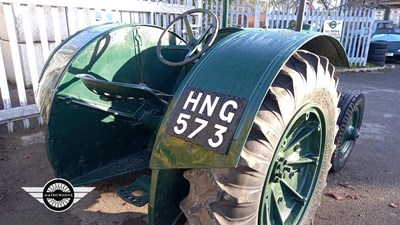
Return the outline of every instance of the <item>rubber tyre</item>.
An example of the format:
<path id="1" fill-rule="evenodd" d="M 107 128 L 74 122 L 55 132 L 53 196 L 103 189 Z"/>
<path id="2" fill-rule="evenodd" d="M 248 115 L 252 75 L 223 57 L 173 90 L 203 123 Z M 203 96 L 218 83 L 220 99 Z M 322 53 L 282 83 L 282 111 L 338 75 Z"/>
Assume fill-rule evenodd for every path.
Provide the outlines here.
<path id="1" fill-rule="evenodd" d="M 385 61 L 376 61 L 368 60 L 368 63 L 374 64 L 374 65 L 382 67 L 385 66 Z"/>
<path id="2" fill-rule="evenodd" d="M 353 150 L 356 140 L 347 141 L 346 145 L 343 145 L 346 130 L 348 127 L 348 123 L 351 122 L 353 114 L 356 112 L 358 113 L 358 121 L 355 128 L 360 129 L 364 113 L 365 98 L 363 94 L 359 92 L 346 91 L 340 98 L 338 107 L 341 109 L 337 123 L 339 130 L 336 136 L 335 140 L 336 148 L 333 154 L 332 159 L 332 171 L 336 172 L 343 168 L 347 162 Z M 344 155 L 340 153 L 343 147 L 347 149 Z"/>
<path id="3" fill-rule="evenodd" d="M 312 192 L 298 224 L 312 224 L 316 210 L 320 203 L 322 192 L 326 185 L 326 178 L 331 166 L 331 157 L 335 148 L 334 139 L 338 128 L 336 122 L 339 111 L 337 107 L 338 103 L 337 79 L 333 76 L 334 68 L 325 57 L 320 57 L 307 51 L 299 50 L 289 60 L 284 66 L 270 88 L 258 113 L 241 154 L 238 166 L 234 168 L 193 169 L 185 171 L 184 176 L 190 183 L 190 190 L 188 196 L 180 202 L 180 206 L 187 219 L 187 224 L 197 225 L 226 224 L 254 225 L 259 224 L 261 203 L 267 176 L 273 164 L 274 153 L 289 123 L 302 108 L 311 104 L 318 104 L 321 108 L 324 119 L 324 127 L 326 127 L 324 151 L 321 155 L 321 166 Z"/>
<path id="4" fill-rule="evenodd" d="M 387 51 L 386 47 L 385 49 L 370 49 L 368 54 L 371 55 L 385 55 Z"/>
<path id="5" fill-rule="evenodd" d="M 370 42 L 370 49 L 387 49 L 387 42 Z"/>
<path id="6" fill-rule="evenodd" d="M 378 61 L 376 62 L 383 61 L 383 63 L 386 59 L 386 56 L 384 55 L 370 55 L 372 54 L 368 55 L 368 60 L 371 61 Z"/>

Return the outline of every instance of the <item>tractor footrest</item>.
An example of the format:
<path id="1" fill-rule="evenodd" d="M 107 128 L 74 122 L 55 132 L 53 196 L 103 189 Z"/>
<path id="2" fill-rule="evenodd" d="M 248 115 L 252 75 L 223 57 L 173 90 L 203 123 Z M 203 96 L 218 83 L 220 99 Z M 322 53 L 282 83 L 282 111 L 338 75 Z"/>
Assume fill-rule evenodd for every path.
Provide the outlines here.
<path id="1" fill-rule="evenodd" d="M 144 175 L 135 180 L 135 182 L 117 189 L 117 193 L 121 199 L 122 198 L 125 201 L 139 207 L 143 206 L 149 202 L 149 196 L 150 184 L 151 180 L 149 176 Z"/>
<path id="2" fill-rule="evenodd" d="M 128 156 L 110 163 L 105 166 L 85 174 L 70 181 L 74 186 L 82 185 L 99 181 L 118 176 L 119 175 L 123 175 L 132 172 L 141 171 L 149 168 L 149 163 L 151 155 L 151 150 L 147 149 Z"/>

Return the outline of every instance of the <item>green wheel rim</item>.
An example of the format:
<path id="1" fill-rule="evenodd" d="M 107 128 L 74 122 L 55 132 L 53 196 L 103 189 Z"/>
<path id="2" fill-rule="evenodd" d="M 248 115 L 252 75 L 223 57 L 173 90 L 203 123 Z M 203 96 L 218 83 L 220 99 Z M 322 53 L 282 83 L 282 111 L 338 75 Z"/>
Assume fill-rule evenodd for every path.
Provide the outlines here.
<path id="1" fill-rule="evenodd" d="M 351 115 L 351 116 L 347 122 L 343 136 L 343 137 L 340 149 L 340 158 L 343 158 L 347 156 L 352 148 L 356 140 L 359 136 L 359 129 L 361 124 L 360 115 L 360 107 L 356 107 Z"/>
<path id="2" fill-rule="evenodd" d="M 276 149 L 267 175 L 261 200 L 259 224 L 298 224 L 302 219 L 307 208 L 316 186 L 324 157 L 326 132 L 327 128 L 323 114 L 317 104 L 310 104 L 303 107 L 293 118 L 285 130 L 279 143 Z"/>

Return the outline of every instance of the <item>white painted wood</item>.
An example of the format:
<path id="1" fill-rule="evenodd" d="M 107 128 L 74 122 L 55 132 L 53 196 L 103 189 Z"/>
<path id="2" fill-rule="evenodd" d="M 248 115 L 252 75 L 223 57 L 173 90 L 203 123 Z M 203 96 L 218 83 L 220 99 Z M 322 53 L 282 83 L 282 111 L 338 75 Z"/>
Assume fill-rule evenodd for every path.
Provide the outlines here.
<path id="1" fill-rule="evenodd" d="M 34 96 L 36 97 L 38 87 L 39 80 L 39 76 L 37 68 L 37 63 L 32 34 L 31 22 L 27 15 L 29 15 L 28 10 L 30 6 L 24 6 L 23 8 L 22 6 L 23 14 L 22 12 L 23 17 L 24 37 L 25 35 L 26 45 L 27 55 L 30 74 L 31 75 L 32 87 L 34 92 Z M 43 121 L 42 117 L 38 117 L 38 121 L 40 125 L 43 125 Z M 57 36 L 56 39 L 59 38 L 61 41 L 61 35 L 58 31 L 59 37 L 56 34 L 56 32 L 53 33 Z M 55 18 L 59 19 L 58 14 Z M 36 98 L 35 101 L 36 103 Z"/>
<path id="2" fill-rule="evenodd" d="M 60 16 L 59 12 L 60 8 L 58 7 L 51 7 L 51 19 L 53 27 L 54 36 L 55 44 L 56 45 L 58 46 L 61 42 L 62 40 L 61 33 Z"/>
<path id="3" fill-rule="evenodd" d="M 43 57 L 43 59 L 47 59 L 49 55 L 49 50 L 48 37 L 46 27 L 46 23 L 44 10 L 43 6 L 37 6 L 36 8 L 38 17 L 39 31 L 40 33 L 41 45 Z"/>
<path id="4" fill-rule="evenodd" d="M 28 39 L 26 43 L 27 61 L 18 63 L 12 67 L 19 67 L 19 86 L 24 88 L 18 92 L 25 92 L 23 80 L 21 76 L 24 69 L 28 67 L 33 73 L 32 78 L 34 84 L 33 88 L 36 89 L 38 71 L 34 69 L 37 63 L 42 60 L 46 60 L 50 52 L 49 45 L 54 34 L 55 45 L 60 44 L 65 34 L 71 35 L 80 29 L 87 26 L 102 23 L 107 21 L 96 20 L 96 12 L 100 13 L 103 20 L 109 20 L 108 15 L 112 15 L 112 21 L 116 21 L 128 23 L 132 22 L 149 23 L 165 27 L 174 17 L 187 10 L 195 7 L 203 7 L 217 13 L 221 18 L 222 6 L 222 1 L 180 0 L 155 0 L 135 1 L 131 4 L 126 4 L 125 0 L 98 1 L 94 7 L 92 1 L 72 0 L 1 0 L 0 4 L 10 7 L 8 14 L 12 13 L 12 4 L 18 5 L 23 4 L 22 24 L 24 33 L 36 33 L 30 22 L 34 19 L 39 24 L 38 28 L 43 57 L 33 53 L 35 51 L 31 35 L 25 35 Z M 339 19 L 344 21 L 343 34 L 341 40 L 347 52 L 351 55 L 350 60 L 353 65 L 365 65 L 369 47 L 369 43 L 372 30 L 367 28 L 372 27 L 373 19 L 372 15 L 374 11 L 363 12 L 353 9 L 345 9 L 340 16 L 338 11 L 315 10 L 314 15 L 307 15 L 306 19 L 321 29 L 325 19 Z M 254 23 L 255 27 L 259 26 L 262 15 L 265 15 L 266 26 L 270 28 L 287 28 L 290 20 L 296 19 L 296 15 L 287 7 L 282 9 L 266 7 L 265 3 L 258 2 L 253 12 L 251 6 L 242 1 L 232 1 L 228 18 L 231 26 L 241 25 L 245 27 L 249 26 L 251 16 L 255 16 Z M 4 65 L 4 58 L 0 60 L 0 87 L 5 107 L 11 108 L 11 104 Z M 29 18 L 25 12 L 29 6 L 35 9 L 37 18 Z M 18 40 L 14 42 L 14 54 L 12 61 L 20 61 L 15 56 L 18 51 Z M 355 26 L 360 26 L 358 36 L 351 32 Z M 64 27 L 65 21 L 61 18 L 66 12 L 68 26 Z M 209 18 L 205 17 L 204 22 L 208 23 Z M 358 46 L 354 46 L 356 42 L 362 43 Z M 13 130 L 11 122 L 8 129 Z M 27 26 L 31 25 L 31 31 Z M 27 66 L 22 67 L 22 63 Z"/>
<path id="5" fill-rule="evenodd" d="M 67 12 L 68 30 L 68 34 L 71 35 L 72 35 L 78 31 L 78 21 L 77 8 L 75 7 L 68 6 L 67 8 Z"/>
<path id="6" fill-rule="evenodd" d="M 96 17 L 96 10 L 93 8 L 91 8 L 89 12 L 90 25 L 92 26 L 97 24 Z M 120 14 L 119 13 L 118 16 L 120 20 L 121 18 Z"/>
<path id="7" fill-rule="evenodd" d="M 259 3 L 256 4 L 256 9 L 254 17 L 254 28 L 258 28 L 260 27 L 261 13 L 261 4 Z"/>
<path id="8" fill-rule="evenodd" d="M 370 37 L 362 31 L 364 27 L 369 27 L 365 20 L 373 20 L 373 18 L 368 15 L 363 14 L 361 8 L 343 8 L 341 13 L 339 8 L 331 9 L 332 10 L 320 9 L 314 10 L 314 14 L 305 14 L 305 22 L 311 23 L 318 31 L 322 32 L 325 19 L 326 20 L 343 20 L 343 25 L 342 36 L 340 40 L 349 56 L 350 63 L 353 65 L 357 65 L 361 66 L 366 64 L 368 48 Z M 265 11 L 258 10 L 257 6 L 261 5 L 263 3 L 256 3 L 256 11 L 251 11 L 249 5 L 242 1 L 232 1 L 229 14 L 230 24 L 241 25 L 245 27 L 249 27 L 250 16 L 255 15 L 255 26 L 257 26 L 262 14 L 265 14 L 265 22 L 267 27 L 271 29 L 288 28 L 288 23 L 292 20 L 296 20 L 296 15 L 288 7 L 280 9 L 274 6 L 272 7 L 265 6 Z M 205 7 L 214 12 L 220 12 L 219 1 L 217 5 L 214 3 L 207 1 Z M 352 30 L 358 28 L 357 34 Z"/>
<path id="9" fill-rule="evenodd" d="M 5 110 L 12 108 L 10 95 L 7 81 L 6 72 L 5 70 L 3 57 L 1 45 L 0 46 L 0 91 L 4 108 L 3 110 L 0 110 L 0 114 L 3 114 L 1 113 L 4 109 Z M 10 123 L 7 123 L 8 130 L 9 132 L 13 132 L 14 130 L 14 123 L 12 122 L 8 122 Z"/>
<path id="10" fill-rule="evenodd" d="M 9 36 L 10 42 L 11 53 L 13 66 L 16 80 L 18 96 L 20 104 L 20 106 L 27 106 L 27 100 L 24 81 L 21 64 L 21 60 L 15 28 L 15 23 L 12 5 L 8 4 L 3 5 L 6 27 L 6 29 Z M 27 118 L 23 121 L 24 127 L 26 129 L 30 128 L 30 122 Z"/>
<path id="11" fill-rule="evenodd" d="M 14 122 L 22 119 L 26 120 L 28 120 L 24 118 L 36 117 L 39 116 L 39 111 L 37 106 L 35 105 L 29 105 L 22 107 L 18 107 L 6 109 L 1 111 L 0 118 L 0 124 Z"/>
<path id="12" fill-rule="evenodd" d="M 87 16 L 84 13 L 84 9 L 80 8 L 77 8 L 77 12 L 78 24 L 77 30 L 80 30 L 88 26 L 85 21 Z"/>
<path id="13" fill-rule="evenodd" d="M 95 7 L 97 8 L 113 10 L 122 10 L 138 12 L 161 12 L 175 14 L 180 14 L 195 7 L 192 5 L 182 5 L 167 3 L 163 3 L 161 4 L 157 1 L 134 1 L 127 4 L 126 0 L 113 0 L 111 1 L 97 1 Z M 2 0 L 2 2 L 7 3 L 21 3 L 35 5 L 45 5 L 65 7 L 80 8 L 94 8 L 93 1 L 77 0 Z"/>
<path id="14" fill-rule="evenodd" d="M 28 17 L 29 13 L 28 12 L 28 7 L 30 6 L 23 6 L 22 8 L 23 22 L 23 27 L 26 44 L 27 55 L 29 68 L 32 82 L 32 86 L 35 94 L 36 96 L 38 84 L 38 77 L 37 62 L 35 52 L 33 39 L 32 34 L 32 28 L 30 19 Z"/>

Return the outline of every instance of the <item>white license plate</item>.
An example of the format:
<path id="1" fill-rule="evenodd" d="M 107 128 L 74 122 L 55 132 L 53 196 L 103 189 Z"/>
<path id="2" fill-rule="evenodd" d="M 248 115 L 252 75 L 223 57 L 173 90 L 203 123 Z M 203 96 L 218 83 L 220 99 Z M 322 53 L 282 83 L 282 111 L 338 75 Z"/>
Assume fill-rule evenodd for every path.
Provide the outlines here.
<path id="1" fill-rule="evenodd" d="M 386 56 L 393 56 L 395 54 L 393 53 L 385 53 Z"/>

